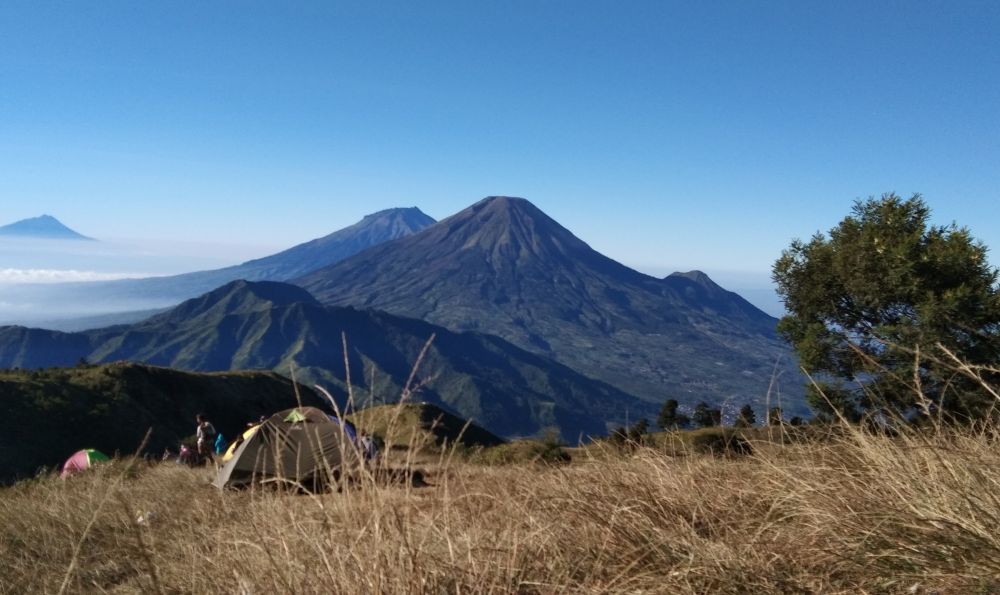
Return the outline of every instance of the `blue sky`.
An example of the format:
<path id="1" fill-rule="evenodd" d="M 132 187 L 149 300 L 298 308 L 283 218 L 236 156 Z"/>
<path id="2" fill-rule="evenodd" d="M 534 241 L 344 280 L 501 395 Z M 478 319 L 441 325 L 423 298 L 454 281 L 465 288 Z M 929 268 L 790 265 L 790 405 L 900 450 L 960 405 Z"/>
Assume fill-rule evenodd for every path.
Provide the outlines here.
<path id="1" fill-rule="evenodd" d="M 89 237 L 230 244 L 220 252 L 256 256 L 331 232 L 381 208 L 415 205 L 440 219 L 490 194 L 525 196 L 600 251 L 650 273 L 694 268 L 763 278 L 788 241 L 830 228 L 849 212 L 853 199 L 889 191 L 923 193 L 939 221 L 962 223 L 997 251 L 1000 244 L 1000 2 L 831 2 L 594 2 L 537 0 L 493 2 L 3 2 L 0 14 L 0 224 L 48 212 Z"/>

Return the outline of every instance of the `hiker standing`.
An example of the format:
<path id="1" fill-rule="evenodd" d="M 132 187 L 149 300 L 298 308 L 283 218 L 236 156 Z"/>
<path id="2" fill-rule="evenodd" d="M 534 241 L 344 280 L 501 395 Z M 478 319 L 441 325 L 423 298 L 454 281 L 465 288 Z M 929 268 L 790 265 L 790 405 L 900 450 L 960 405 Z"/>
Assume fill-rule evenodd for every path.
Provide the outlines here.
<path id="1" fill-rule="evenodd" d="M 217 433 L 214 427 L 201 413 L 196 416 L 197 427 L 196 430 L 198 456 L 205 457 L 214 462 L 212 451 L 213 444 Z"/>

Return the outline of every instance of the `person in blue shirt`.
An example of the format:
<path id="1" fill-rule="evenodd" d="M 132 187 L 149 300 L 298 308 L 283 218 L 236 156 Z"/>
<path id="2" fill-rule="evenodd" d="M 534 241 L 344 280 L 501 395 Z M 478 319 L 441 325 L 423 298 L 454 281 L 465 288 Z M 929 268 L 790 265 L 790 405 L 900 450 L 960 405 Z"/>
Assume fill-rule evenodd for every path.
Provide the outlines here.
<path id="1" fill-rule="evenodd" d="M 216 436 L 214 447 L 215 454 L 220 455 L 224 453 L 227 447 L 227 443 L 224 438 L 220 431 Z"/>

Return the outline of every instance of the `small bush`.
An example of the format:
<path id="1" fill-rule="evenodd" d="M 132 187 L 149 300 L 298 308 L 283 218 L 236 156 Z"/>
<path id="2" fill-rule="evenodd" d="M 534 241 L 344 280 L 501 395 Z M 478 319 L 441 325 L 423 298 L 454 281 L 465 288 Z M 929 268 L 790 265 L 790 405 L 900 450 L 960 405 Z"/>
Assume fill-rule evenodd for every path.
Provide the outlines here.
<path id="1" fill-rule="evenodd" d="M 719 456 L 738 455 L 749 455 L 753 453 L 753 447 L 743 436 L 734 431 L 722 429 L 708 429 L 699 432 L 693 433 L 690 440 L 690 447 L 694 452 Z"/>
<path id="2" fill-rule="evenodd" d="M 479 450 L 475 452 L 469 457 L 469 462 L 487 465 L 510 465 L 530 463 L 551 464 L 563 464 L 571 462 L 571 457 L 561 445 L 552 442 L 532 440 L 521 440 L 513 442 Z"/>

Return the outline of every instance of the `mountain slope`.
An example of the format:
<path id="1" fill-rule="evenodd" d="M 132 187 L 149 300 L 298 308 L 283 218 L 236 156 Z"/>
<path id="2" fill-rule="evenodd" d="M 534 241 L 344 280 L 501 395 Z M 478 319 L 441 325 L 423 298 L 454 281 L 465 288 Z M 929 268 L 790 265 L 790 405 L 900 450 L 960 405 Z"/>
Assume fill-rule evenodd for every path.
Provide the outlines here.
<path id="1" fill-rule="evenodd" d="M 69 228 L 50 215 L 42 215 L 42 216 L 20 220 L 10 224 L 0 226 L 0 236 L 5 236 L 44 239 L 52 239 L 93 240 Z"/>
<path id="2" fill-rule="evenodd" d="M 88 355 L 92 349 L 92 341 L 85 335 L 16 326 L 0 328 L 0 361 L 4 368 L 36 368 L 54 366 L 72 366 Z"/>
<path id="3" fill-rule="evenodd" d="M 164 277 L 107 282 L 103 284 L 106 289 L 129 295 L 153 295 L 177 300 L 193 297 L 237 279 L 251 280 L 284 281 L 347 258 L 376 245 L 414 233 L 435 222 L 416 207 L 384 210 L 367 216 L 358 223 L 325 236 L 299 245 L 267 257 L 220 269 Z"/>
<path id="4" fill-rule="evenodd" d="M 221 270 L 233 275 L 228 281 L 235 279 L 285 281 L 339 261 L 379 244 L 415 233 L 435 223 L 434 219 L 426 215 L 416 207 L 383 210 L 366 216 L 360 222 L 323 237 L 304 243 L 270 256 L 246 262 L 240 265 Z"/>
<path id="5" fill-rule="evenodd" d="M 92 318 L 113 313 L 164 309 L 237 279 L 283 281 L 339 261 L 378 244 L 411 234 L 433 224 L 434 220 L 415 207 L 384 210 L 364 217 L 360 222 L 323 237 L 304 243 L 270 256 L 225 268 L 170 276 L 100 282 L 10 286 L 3 289 L 3 299 L 15 303 L 29 303 L 41 310 L 63 311 L 81 304 L 86 305 L 86 314 L 78 316 Z M 63 321 L 53 320 L 47 328 L 71 330 L 81 327 L 71 318 Z M 129 320 L 127 315 L 118 318 Z"/>
<path id="6" fill-rule="evenodd" d="M 456 330 L 476 330 L 493 334 L 655 402 L 671 397 L 686 401 L 761 400 L 767 392 L 777 360 L 785 362 L 778 368 L 795 375 L 788 348 L 775 336 L 775 320 L 733 293 L 723 290 L 701 273 L 678 274 L 660 280 L 640 273 L 600 254 L 523 198 L 489 197 L 417 234 L 381 246 L 294 280 L 325 304 L 372 307 L 404 316 L 416 317 Z M 786 392 L 802 391 L 798 379 L 787 384 Z"/>
<path id="7" fill-rule="evenodd" d="M 236 281 L 138 324 L 72 334 L 33 330 L 32 339 L 68 342 L 86 346 L 86 353 L 68 353 L 59 361 L 46 362 L 36 351 L 34 365 L 65 365 L 84 356 L 93 363 L 127 360 L 188 370 L 272 369 L 308 382 L 319 381 L 333 389 L 343 403 L 348 395 L 342 337 L 347 336 L 351 385 L 358 402 L 394 402 L 403 392 L 428 337 L 435 336 L 414 378 L 420 400 L 430 401 L 473 420 L 501 436 L 535 435 L 551 425 L 560 428 L 567 439 L 576 440 L 580 434 L 605 434 L 610 423 L 621 423 L 627 415 L 652 415 L 655 408 L 612 386 L 587 378 L 565 366 L 519 348 L 499 338 L 477 333 L 458 333 L 418 320 L 403 318 L 376 311 L 324 307 L 299 287 L 282 283 Z M 0 345 L 10 344 L 2 353 L 20 354 L 15 341 L 26 332 L 18 327 L 0 328 Z M 0 360 L 0 366 L 14 365 L 12 360 Z"/>

